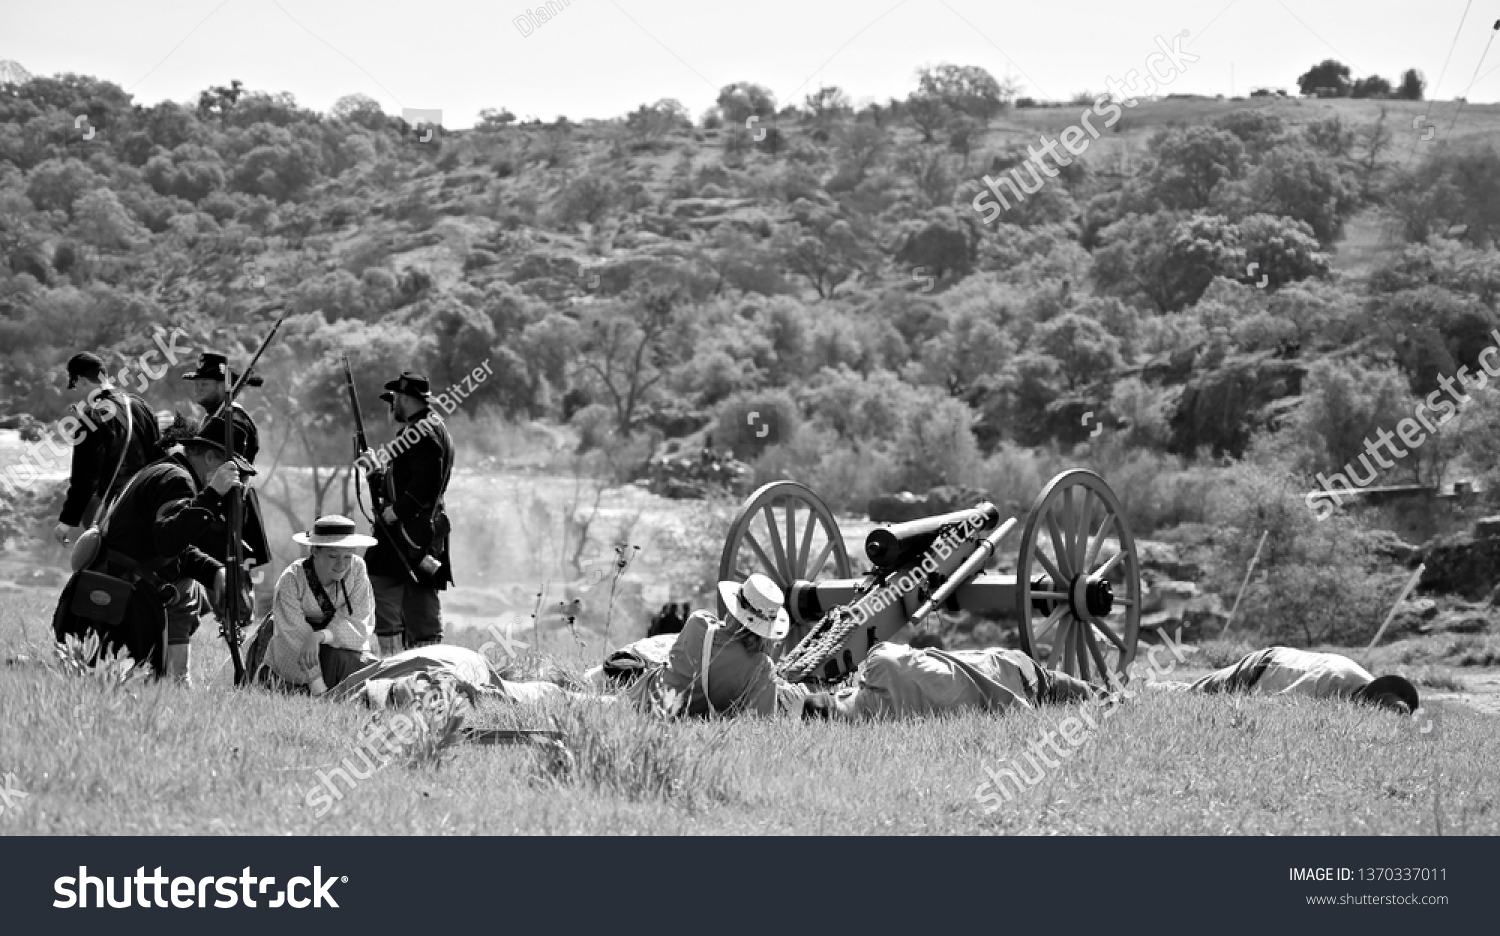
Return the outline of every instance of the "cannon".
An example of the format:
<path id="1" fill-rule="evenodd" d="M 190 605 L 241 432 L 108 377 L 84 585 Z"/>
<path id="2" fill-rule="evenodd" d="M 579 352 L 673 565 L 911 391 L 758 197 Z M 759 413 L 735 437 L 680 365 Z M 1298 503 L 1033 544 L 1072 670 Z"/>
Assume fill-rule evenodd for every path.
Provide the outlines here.
<path id="1" fill-rule="evenodd" d="M 809 487 L 793 481 L 778 481 L 762 486 L 748 497 L 734 519 L 721 559 L 719 579 L 741 581 L 757 571 L 770 577 L 782 588 L 791 622 L 789 633 L 774 655 L 780 675 L 794 682 L 833 683 L 852 673 L 873 646 L 908 626 L 921 629 L 934 611 L 1003 612 L 1018 623 L 1021 649 L 1041 664 L 1085 680 L 1105 679 L 1113 672 L 1126 679 L 1138 643 L 1142 594 L 1137 549 L 1117 496 L 1097 473 L 1080 469 L 1060 473 L 1043 488 L 1022 525 L 988 501 L 971 508 L 875 529 L 865 540 L 871 572 L 855 576 L 846 544 L 831 510 Z M 1002 547 L 1020 526 L 1013 572 L 1001 572 Z"/>

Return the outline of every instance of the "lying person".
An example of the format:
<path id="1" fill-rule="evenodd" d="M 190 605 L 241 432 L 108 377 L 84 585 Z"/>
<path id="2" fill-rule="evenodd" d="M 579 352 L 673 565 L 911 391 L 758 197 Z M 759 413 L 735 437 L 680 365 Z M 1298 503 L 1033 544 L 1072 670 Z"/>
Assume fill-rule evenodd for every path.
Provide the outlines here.
<path id="1" fill-rule="evenodd" d="M 310 555 L 287 565 L 276 584 L 272 612 L 258 631 L 248 654 L 247 668 L 259 683 L 322 695 L 374 659 L 366 650 L 373 624 L 375 599 L 363 559 L 353 553 L 356 548 L 373 546 L 375 538 L 357 533 L 353 520 L 333 514 L 316 520 L 312 530 L 293 534 L 293 542 L 310 547 Z"/>
<path id="2" fill-rule="evenodd" d="M 992 712 L 1093 699 L 1097 690 L 1084 681 L 1045 668 L 1020 650 L 996 648 L 948 651 L 885 642 L 874 646 L 855 672 L 850 685 L 831 692 L 812 693 L 802 707 L 803 717 L 837 717 L 850 719 L 917 716 L 968 709 Z"/>
<path id="3" fill-rule="evenodd" d="M 1235 692 L 1303 696 L 1315 698 L 1341 698 L 1376 705 L 1406 714 L 1413 712 L 1420 706 L 1418 694 L 1411 682 L 1397 674 L 1376 678 L 1349 658 L 1338 654 L 1306 651 L 1277 646 L 1250 653 L 1236 663 L 1201 678 L 1188 686 L 1188 690 L 1208 693 Z"/>

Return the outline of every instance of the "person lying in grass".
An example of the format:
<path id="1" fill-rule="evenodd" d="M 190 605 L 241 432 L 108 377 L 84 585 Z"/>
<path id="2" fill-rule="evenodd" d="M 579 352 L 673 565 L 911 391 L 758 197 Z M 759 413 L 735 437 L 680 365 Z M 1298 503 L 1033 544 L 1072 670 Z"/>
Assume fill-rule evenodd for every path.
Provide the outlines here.
<path id="1" fill-rule="evenodd" d="M 993 712 L 1094 699 L 1099 691 L 1085 682 L 1064 673 L 1048 670 L 1022 651 L 1002 648 L 951 651 L 885 642 L 874 646 L 846 686 L 831 692 L 810 693 L 802 706 L 803 717 L 857 719 L 919 716 L 969 709 Z"/>
<path id="2" fill-rule="evenodd" d="M 374 659 L 366 650 L 374 616 L 374 595 L 364 563 L 354 549 L 374 545 L 374 538 L 356 533 L 354 521 L 335 514 L 317 519 L 312 530 L 293 534 L 293 542 L 310 547 L 310 555 L 289 564 L 277 580 L 272 613 L 258 632 L 247 655 L 254 663 L 246 666 L 259 683 L 320 696 Z"/>
<path id="3" fill-rule="evenodd" d="M 1249 653 L 1236 663 L 1202 677 L 1187 687 L 1188 691 L 1211 693 L 1236 692 L 1344 699 L 1375 705 L 1405 714 L 1413 713 L 1420 705 L 1417 691 L 1411 682 L 1398 675 L 1375 677 L 1348 657 L 1333 653 L 1313 652 L 1278 646 Z"/>
<path id="4" fill-rule="evenodd" d="M 693 613 L 676 641 L 638 662 L 637 678 L 618 694 L 579 692 L 580 684 L 566 686 L 539 680 L 520 681 L 503 678 L 481 653 L 461 647 L 442 645 L 414 648 L 371 663 L 348 677 L 331 698 L 363 700 L 374 708 L 409 704 L 436 680 L 451 679 L 471 698 L 487 695 L 515 703 L 529 703 L 558 698 L 611 702 L 627 700 L 643 711 L 669 716 L 776 712 L 778 705 L 799 704 L 804 693 L 776 680 L 769 651 L 786 633 L 790 624 L 781 590 L 768 578 L 757 574 L 744 583 L 724 582 L 720 587 L 730 614 L 722 621 L 702 610 Z M 638 643 L 657 646 L 660 637 Z"/>

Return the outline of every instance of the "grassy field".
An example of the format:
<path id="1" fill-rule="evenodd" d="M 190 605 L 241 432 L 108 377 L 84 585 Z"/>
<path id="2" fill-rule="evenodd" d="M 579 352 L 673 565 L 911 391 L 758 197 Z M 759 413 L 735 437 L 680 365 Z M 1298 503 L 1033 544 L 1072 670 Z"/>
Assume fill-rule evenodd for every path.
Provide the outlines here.
<path id="1" fill-rule="evenodd" d="M 528 711 L 486 701 L 470 718 L 478 725 L 564 728 L 577 763 L 565 771 L 542 749 L 457 746 L 434 764 L 415 755 L 398 757 L 352 788 L 335 779 L 341 797 L 321 799 L 319 774 L 353 760 L 360 735 L 378 717 L 362 707 L 229 689 L 223 651 L 206 630 L 195 640 L 195 688 L 139 682 L 117 687 L 47 665 L 49 595 L 30 589 L 0 599 L 0 774 L 25 795 L 0 812 L 0 834 L 842 833 L 847 834 L 1500 834 L 1500 780 L 1492 769 L 1500 750 L 1492 718 L 1465 706 L 1439 703 L 1427 733 L 1410 719 L 1342 704 L 1215 698 L 1146 690 L 1099 724 L 1058 766 L 1008 802 L 976 799 L 987 766 L 998 770 L 1023 759 L 1029 743 L 1081 712 L 1075 707 L 1028 713 L 861 725 L 762 720 L 664 725 L 599 701 L 559 703 Z"/>

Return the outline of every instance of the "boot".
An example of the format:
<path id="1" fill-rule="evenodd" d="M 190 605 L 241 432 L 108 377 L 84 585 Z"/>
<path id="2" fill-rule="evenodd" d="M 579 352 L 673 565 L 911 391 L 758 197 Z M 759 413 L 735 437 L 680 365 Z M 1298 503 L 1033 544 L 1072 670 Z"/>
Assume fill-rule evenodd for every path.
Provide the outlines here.
<path id="1" fill-rule="evenodd" d="M 190 645 L 186 644 L 167 645 L 165 654 L 166 674 L 186 685 L 191 686 L 189 675 Z"/>
<path id="2" fill-rule="evenodd" d="M 402 651 L 402 635 L 377 635 L 379 644 L 379 651 L 382 658 L 387 658 L 396 654 Z"/>

